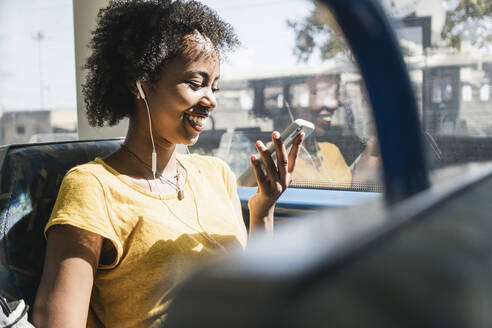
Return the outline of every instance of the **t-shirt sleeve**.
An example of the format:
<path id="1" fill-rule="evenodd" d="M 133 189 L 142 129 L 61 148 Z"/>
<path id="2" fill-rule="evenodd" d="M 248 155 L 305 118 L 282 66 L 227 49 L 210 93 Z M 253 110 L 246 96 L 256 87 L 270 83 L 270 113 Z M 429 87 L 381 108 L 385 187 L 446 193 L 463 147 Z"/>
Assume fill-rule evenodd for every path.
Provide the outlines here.
<path id="1" fill-rule="evenodd" d="M 94 174 L 85 170 L 74 168 L 67 173 L 63 180 L 50 218 L 44 230 L 45 236 L 51 226 L 63 224 L 70 225 L 99 235 L 111 241 L 115 249 L 117 254 L 113 263 L 109 265 L 102 265 L 102 267 L 110 268 L 116 265 L 121 257 L 122 253 L 122 244 L 117 235 L 109 217 L 104 189 L 100 182 Z"/>

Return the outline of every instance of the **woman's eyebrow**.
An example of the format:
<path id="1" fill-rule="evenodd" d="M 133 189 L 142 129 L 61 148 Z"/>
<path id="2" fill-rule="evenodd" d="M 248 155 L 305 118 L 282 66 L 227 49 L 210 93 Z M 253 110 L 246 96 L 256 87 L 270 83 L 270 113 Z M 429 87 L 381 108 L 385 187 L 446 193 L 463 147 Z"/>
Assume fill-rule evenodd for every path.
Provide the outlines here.
<path id="1" fill-rule="evenodd" d="M 208 81 L 210 78 L 209 74 L 207 72 L 198 70 L 191 70 L 193 71 L 189 71 L 186 73 L 191 75 L 193 74 L 197 74 L 201 76 L 206 81 Z M 220 75 L 218 75 L 214 80 L 214 82 L 218 80 L 220 77 Z"/>

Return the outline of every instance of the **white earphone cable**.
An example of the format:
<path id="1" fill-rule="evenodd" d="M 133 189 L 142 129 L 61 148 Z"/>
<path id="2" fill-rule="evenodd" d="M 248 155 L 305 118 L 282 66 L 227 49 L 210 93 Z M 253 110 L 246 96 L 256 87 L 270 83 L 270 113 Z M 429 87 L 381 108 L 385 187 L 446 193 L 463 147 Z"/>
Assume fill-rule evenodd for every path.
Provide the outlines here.
<path id="1" fill-rule="evenodd" d="M 155 147 L 152 130 L 152 124 L 149 106 L 147 101 L 146 98 L 141 98 L 144 100 L 147 110 L 149 122 L 149 129 L 152 145 L 153 150 L 152 153 L 152 171 L 154 179 L 156 179 L 156 170 L 157 156 L 156 152 Z"/>

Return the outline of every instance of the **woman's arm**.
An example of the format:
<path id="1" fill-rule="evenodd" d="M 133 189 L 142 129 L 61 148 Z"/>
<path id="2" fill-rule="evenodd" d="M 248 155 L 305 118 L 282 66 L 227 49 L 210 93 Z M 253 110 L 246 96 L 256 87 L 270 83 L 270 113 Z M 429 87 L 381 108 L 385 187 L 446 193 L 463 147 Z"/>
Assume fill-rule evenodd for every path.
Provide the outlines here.
<path id="1" fill-rule="evenodd" d="M 273 215 L 276 201 L 291 183 L 293 173 L 300 148 L 305 133 L 302 133 L 296 138 L 288 155 L 279 134 L 276 130 L 272 135 L 272 140 L 274 144 L 277 160 L 277 165 L 276 165 L 264 144 L 259 140 L 256 144 L 257 148 L 264 166 L 265 170 L 262 169 L 260 162 L 256 160 L 256 156 L 251 156 L 251 161 L 256 177 L 258 188 L 256 194 L 252 196 L 248 202 L 250 217 L 250 237 L 256 231 L 265 231 L 269 233 L 273 233 Z"/>
<path id="2" fill-rule="evenodd" d="M 48 232 L 46 256 L 40 285 L 38 289 L 33 311 L 33 323 L 37 328 L 50 327 L 86 327 L 90 299 L 94 280 L 94 276 L 98 266 L 103 240 L 100 235 L 67 225 L 60 225 L 51 227 Z"/>
<path id="3" fill-rule="evenodd" d="M 367 142 L 366 146 L 364 150 L 356 160 L 356 162 L 351 166 L 352 174 L 352 185 L 368 184 L 372 183 L 376 183 L 380 182 L 380 176 L 382 168 L 382 162 L 376 138 L 374 137 L 370 137 Z"/>

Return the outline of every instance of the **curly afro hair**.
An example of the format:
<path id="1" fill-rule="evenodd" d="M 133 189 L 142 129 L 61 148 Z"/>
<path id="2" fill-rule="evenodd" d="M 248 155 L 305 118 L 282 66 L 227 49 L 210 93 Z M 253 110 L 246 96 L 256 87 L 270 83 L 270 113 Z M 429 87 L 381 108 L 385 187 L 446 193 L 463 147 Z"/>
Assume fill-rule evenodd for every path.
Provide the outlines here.
<path id="1" fill-rule="evenodd" d="M 162 67 L 172 58 L 182 53 L 184 36 L 198 32 L 207 38 L 215 48 L 219 55 L 231 50 L 240 44 L 232 27 L 221 19 L 213 10 L 197 1 L 175 0 L 122 0 L 111 1 L 107 8 L 101 9 L 98 15 L 98 25 L 89 45 L 93 52 L 84 68 L 89 70 L 86 83 L 82 86 L 89 123 L 93 126 L 102 126 L 106 123 L 111 126 L 117 124 L 122 118 L 131 116 L 134 106 L 134 97 L 132 90 L 137 80 L 145 80 L 155 82 Z"/>

